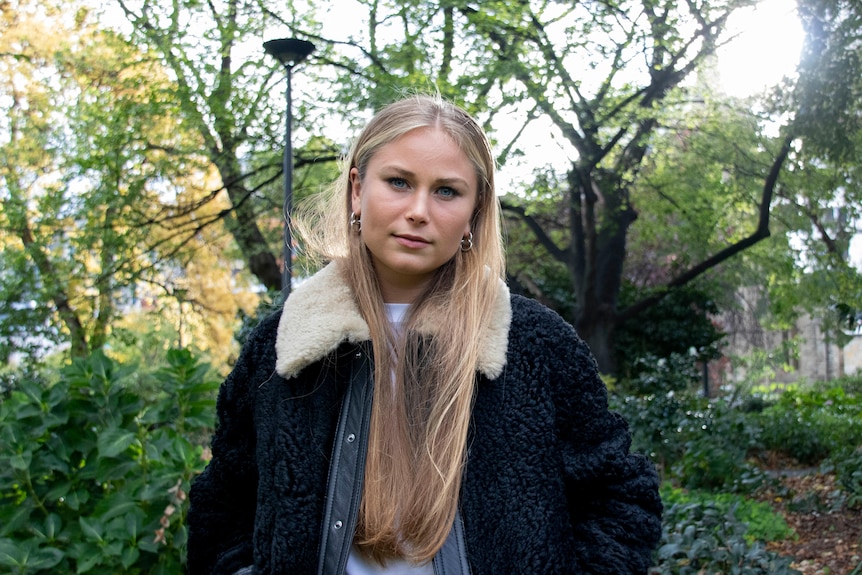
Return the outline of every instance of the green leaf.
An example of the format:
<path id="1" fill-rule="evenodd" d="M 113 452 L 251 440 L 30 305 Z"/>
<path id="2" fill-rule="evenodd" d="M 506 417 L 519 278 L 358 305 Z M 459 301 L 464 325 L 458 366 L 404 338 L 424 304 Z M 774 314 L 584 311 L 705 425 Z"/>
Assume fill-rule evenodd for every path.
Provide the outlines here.
<path id="1" fill-rule="evenodd" d="M 62 529 L 62 520 L 59 515 L 52 513 L 45 519 L 45 532 L 49 540 L 53 540 Z"/>
<path id="2" fill-rule="evenodd" d="M 33 570 L 51 569 L 64 559 L 64 553 L 59 549 L 47 547 L 49 548 L 41 548 L 35 551 L 26 561 L 26 566 Z"/>
<path id="3" fill-rule="evenodd" d="M 84 535 L 87 539 L 103 542 L 102 534 L 104 529 L 100 521 L 93 519 L 88 519 L 84 517 L 78 517 L 79 524 Z"/>
<path id="4" fill-rule="evenodd" d="M 42 413 L 42 412 L 38 405 L 28 403 L 26 404 L 19 404 L 15 411 L 15 416 L 18 421 L 22 420 L 35 417 L 39 417 Z"/>
<path id="5" fill-rule="evenodd" d="M 15 532 L 21 526 L 28 523 L 30 519 L 30 515 L 35 507 L 27 501 L 11 509 L 11 513 L 4 512 L 0 514 L 2 529 L 0 529 L 0 535 L 4 536 Z"/>
<path id="6" fill-rule="evenodd" d="M 86 573 L 102 561 L 103 557 L 99 548 L 92 544 L 79 545 L 77 566 L 76 573 L 79 574 Z"/>
<path id="7" fill-rule="evenodd" d="M 120 559 L 122 566 L 127 569 L 135 563 L 140 556 L 140 552 L 137 547 L 130 546 L 126 546 L 123 550 Z"/>
<path id="8" fill-rule="evenodd" d="M 79 509 L 82 504 L 86 504 L 89 500 L 89 492 L 83 489 L 80 489 L 69 493 L 63 500 L 66 506 L 75 511 Z"/>
<path id="9" fill-rule="evenodd" d="M 105 522 L 117 517 L 126 515 L 137 509 L 137 502 L 132 499 L 127 493 L 119 493 L 106 502 L 106 509 L 100 513 L 100 519 Z M 98 509 L 101 511 L 103 506 L 101 504 Z"/>
<path id="10" fill-rule="evenodd" d="M 67 496 L 72 488 L 72 481 L 60 481 L 53 486 L 45 495 L 45 500 L 48 502 L 55 502 Z"/>
<path id="11" fill-rule="evenodd" d="M 10 458 L 9 463 L 12 468 L 21 471 L 28 469 L 32 460 L 32 453 L 28 452 L 23 453 L 15 454 Z"/>
<path id="12" fill-rule="evenodd" d="M 99 456 L 108 458 L 115 457 L 127 449 L 135 440 L 135 434 L 129 431 L 118 428 L 112 428 L 106 430 L 99 435 L 97 442 Z"/>
<path id="13" fill-rule="evenodd" d="M 27 551 L 14 541 L 10 539 L 0 539 L 0 565 L 10 567 L 19 567 L 23 565 L 26 560 Z"/>

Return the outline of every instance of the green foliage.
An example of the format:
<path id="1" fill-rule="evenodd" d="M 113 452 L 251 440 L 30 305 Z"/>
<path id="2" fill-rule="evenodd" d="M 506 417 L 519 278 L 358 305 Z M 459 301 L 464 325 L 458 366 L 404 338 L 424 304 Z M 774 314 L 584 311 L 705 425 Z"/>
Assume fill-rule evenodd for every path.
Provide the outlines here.
<path id="1" fill-rule="evenodd" d="M 197 361 L 188 351 L 170 350 L 166 365 L 155 374 L 162 391 L 152 403 L 144 400 L 130 381 L 136 366 L 119 366 L 99 352 L 64 369 L 58 382 L 46 387 L 37 381 L 19 381 L 0 407 L 0 566 L 12 573 L 86 573 L 101 574 L 180 573 L 184 560 L 186 497 L 191 479 L 203 468 L 203 448 L 188 439 L 205 437 L 213 427 L 215 383 L 206 377 L 210 367 Z"/>
<path id="2" fill-rule="evenodd" d="M 723 399 L 709 400 L 690 393 L 668 393 L 641 397 L 629 396 L 612 399 L 611 407 L 622 413 L 630 423 L 633 439 L 632 448 L 636 451 L 646 453 L 656 462 L 666 475 L 689 489 L 751 491 L 763 481 L 762 474 L 747 462 L 747 454 L 759 444 L 759 429 L 756 422 Z"/>
<path id="3" fill-rule="evenodd" d="M 862 507 L 862 446 L 857 446 L 853 447 L 848 447 L 837 452 L 832 458 L 832 468 L 834 469 L 840 485 L 846 497 L 846 504 L 850 507 Z"/>
<path id="4" fill-rule="evenodd" d="M 696 363 L 717 358 L 720 354 L 719 349 L 723 335 L 712 321 L 712 317 L 720 312 L 715 301 L 704 291 L 693 288 L 683 288 L 672 291 L 656 304 L 639 314 L 632 320 L 622 324 L 615 333 L 616 370 L 621 378 L 635 379 L 650 371 L 650 364 L 661 357 L 674 364 L 674 368 L 683 370 L 693 380 L 698 379 Z M 624 306 L 640 298 L 632 287 L 623 290 L 622 301 Z M 648 393 L 657 392 L 649 386 L 643 392 Z M 642 389 L 636 386 L 633 391 Z"/>
<path id="5" fill-rule="evenodd" d="M 650 353 L 639 356 L 634 356 L 626 360 L 628 376 L 621 380 L 620 388 L 630 393 L 642 396 L 667 393 L 668 392 L 687 394 L 691 393 L 702 379 L 702 374 L 696 362 L 697 358 L 696 353 L 677 353 L 673 352 L 666 356 L 660 356 Z"/>
<path id="6" fill-rule="evenodd" d="M 859 31 L 862 13 L 859 3 L 852 0 L 802 0 L 798 3 L 801 20 L 806 32 L 806 40 L 800 65 L 800 80 L 792 97 L 802 109 L 795 122 L 797 131 L 804 135 L 807 143 L 828 158 L 847 159 L 857 164 L 859 147 L 862 143 L 862 120 L 859 115 L 862 91 L 862 61 L 858 48 Z"/>
<path id="7" fill-rule="evenodd" d="M 749 543 L 757 541 L 765 542 L 774 541 L 795 537 L 795 531 L 789 527 L 783 517 L 775 511 L 768 503 L 752 500 L 740 495 L 728 493 L 719 493 L 696 490 L 689 491 L 673 487 L 665 482 L 662 486 L 661 493 L 662 500 L 666 507 L 678 504 L 683 505 L 692 503 L 709 504 L 722 514 L 732 514 L 737 521 L 744 523 L 747 527 L 744 536 Z"/>
<path id="8" fill-rule="evenodd" d="M 652 575 L 695 575 L 703 573 L 718 573 L 754 575 L 767 574 L 798 574 L 799 572 L 791 568 L 792 558 L 780 556 L 767 550 L 761 542 L 750 542 L 746 537 L 750 527 L 737 517 L 737 508 L 733 506 L 728 507 L 707 501 L 682 502 L 671 504 L 665 509 L 662 540 L 656 555 L 656 564 L 648 572 Z"/>
<path id="9" fill-rule="evenodd" d="M 844 452 L 848 446 L 862 445 L 862 396 L 851 388 L 847 390 L 840 384 L 832 386 L 791 387 L 785 390 L 774 404 L 764 409 L 759 418 L 762 429 L 762 441 L 764 448 L 783 453 L 805 464 L 815 464 L 835 454 Z"/>
<path id="10" fill-rule="evenodd" d="M 651 454 L 670 477 L 688 489 L 702 489 L 751 490 L 762 482 L 762 477 L 746 460 L 749 451 L 757 445 L 758 429 L 744 414 L 721 399 L 711 401 L 691 395 L 670 393 L 663 396 L 653 395 L 642 398 L 626 397 L 623 411 L 633 427 L 633 449 Z"/>

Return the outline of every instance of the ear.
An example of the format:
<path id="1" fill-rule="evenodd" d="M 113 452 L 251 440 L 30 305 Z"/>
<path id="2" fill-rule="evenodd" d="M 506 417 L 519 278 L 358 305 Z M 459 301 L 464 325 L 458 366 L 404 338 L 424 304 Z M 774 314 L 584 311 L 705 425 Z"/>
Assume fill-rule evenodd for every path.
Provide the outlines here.
<path id="1" fill-rule="evenodd" d="M 358 169 L 354 167 L 349 171 L 349 182 L 351 193 L 351 210 L 357 214 L 361 214 L 361 181 Z"/>

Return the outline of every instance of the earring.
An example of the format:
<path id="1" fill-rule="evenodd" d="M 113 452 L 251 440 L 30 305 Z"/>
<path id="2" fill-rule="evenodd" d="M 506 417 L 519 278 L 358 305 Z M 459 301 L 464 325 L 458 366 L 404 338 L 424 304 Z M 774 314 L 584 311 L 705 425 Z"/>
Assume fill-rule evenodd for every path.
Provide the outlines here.
<path id="1" fill-rule="evenodd" d="M 349 219 L 349 228 L 356 233 L 361 233 L 361 222 L 360 217 L 355 214 L 355 212 L 351 212 Z"/>
<path id="2" fill-rule="evenodd" d="M 473 247 L 473 233 L 469 231 L 469 236 L 462 238 L 460 244 L 460 248 L 462 252 L 466 252 L 470 251 Z"/>

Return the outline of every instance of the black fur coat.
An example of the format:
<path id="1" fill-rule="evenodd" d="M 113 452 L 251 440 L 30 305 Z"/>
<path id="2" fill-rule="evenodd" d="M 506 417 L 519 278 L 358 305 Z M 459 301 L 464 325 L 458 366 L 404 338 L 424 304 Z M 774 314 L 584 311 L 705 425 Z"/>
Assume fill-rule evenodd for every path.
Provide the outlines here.
<path id="1" fill-rule="evenodd" d="M 501 285 L 495 324 L 483 346 L 460 501 L 468 557 L 474 575 L 628 574 L 646 573 L 661 532 L 661 509 L 656 471 L 644 457 L 629 453 L 630 437 L 625 420 L 607 410 L 607 394 L 589 350 L 570 326 L 552 311 L 529 299 L 512 295 Z M 350 357 L 368 338 L 367 328 L 333 264 L 296 289 L 280 312 L 263 321 L 249 338 L 233 371 L 223 384 L 218 401 L 218 426 L 212 442 L 213 459 L 191 487 L 189 512 L 188 574 L 229 574 L 254 563 L 256 574 L 315 574 L 330 454 Z"/>

